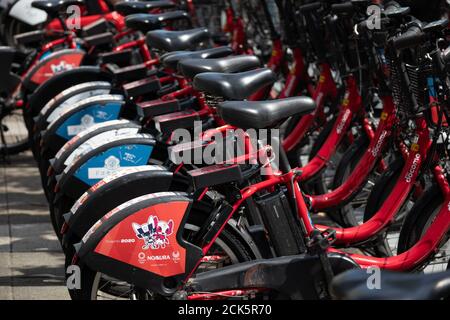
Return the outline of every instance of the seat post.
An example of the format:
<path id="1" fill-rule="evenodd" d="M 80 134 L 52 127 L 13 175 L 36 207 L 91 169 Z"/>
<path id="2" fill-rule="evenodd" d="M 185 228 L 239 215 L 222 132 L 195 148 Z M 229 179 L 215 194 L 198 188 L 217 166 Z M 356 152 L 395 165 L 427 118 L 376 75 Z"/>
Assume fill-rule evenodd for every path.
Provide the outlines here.
<path id="1" fill-rule="evenodd" d="M 288 173 L 292 169 L 289 162 L 287 155 L 283 148 L 282 149 L 281 144 L 279 150 L 278 148 L 279 157 L 280 169 L 282 172 L 283 173 Z"/>
<path id="2" fill-rule="evenodd" d="M 280 157 L 279 158 L 279 167 L 280 171 L 284 174 L 289 172 L 290 170 L 291 172 L 291 167 L 286 153 L 283 148 L 281 143 L 280 142 L 279 137 L 275 138 L 276 137 L 270 137 L 268 141 L 275 142 L 276 142 L 276 146 L 271 146 L 276 148 L 272 149 L 276 151 L 276 156 Z"/>

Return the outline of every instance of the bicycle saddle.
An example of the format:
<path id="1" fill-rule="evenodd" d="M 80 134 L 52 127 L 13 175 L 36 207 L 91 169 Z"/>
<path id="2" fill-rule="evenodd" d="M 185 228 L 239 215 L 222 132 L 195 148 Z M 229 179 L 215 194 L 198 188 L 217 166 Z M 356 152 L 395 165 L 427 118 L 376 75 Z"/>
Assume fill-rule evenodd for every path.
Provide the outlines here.
<path id="1" fill-rule="evenodd" d="M 228 100 L 244 100 L 260 89 L 272 84 L 276 81 L 276 76 L 274 72 L 266 68 L 231 74 L 227 73 L 208 72 L 200 74 L 194 77 L 193 85 L 196 90 L 203 91 L 208 93 L 214 96 L 218 96 Z"/>
<path id="2" fill-rule="evenodd" d="M 161 29 L 164 23 L 170 22 L 183 19 L 190 19 L 189 15 L 184 11 L 171 11 L 166 13 L 156 14 L 147 14 L 143 13 L 133 14 L 125 17 L 125 23 L 127 27 L 136 30 L 140 31 L 144 33 L 153 30 Z"/>
<path id="3" fill-rule="evenodd" d="M 39 0 L 35 1 L 32 1 L 31 5 L 33 7 L 44 11 L 51 16 L 59 15 L 57 14 L 62 11 L 63 11 L 68 7 L 72 5 L 77 5 L 82 4 L 85 2 L 82 0 Z"/>
<path id="4" fill-rule="evenodd" d="M 210 35 L 208 29 L 204 28 L 196 28 L 192 29 L 180 31 L 157 30 L 151 31 L 147 33 L 146 38 L 146 42 L 149 47 L 160 50 L 170 52 L 170 51 L 187 50 L 192 49 L 202 42 L 209 39 Z"/>
<path id="5" fill-rule="evenodd" d="M 428 274 L 414 274 L 389 272 L 383 271 L 380 275 L 380 289 L 369 289 L 367 285 L 369 277 L 374 275 L 362 269 L 358 270 L 352 270 L 338 275 L 333 279 L 330 290 L 332 295 L 338 299 L 361 300 L 372 299 L 370 300 L 389 299 L 394 300 L 398 299 L 411 300 L 425 300 L 446 298 L 450 296 L 450 271 Z"/>
<path id="6" fill-rule="evenodd" d="M 260 63 L 259 59 L 255 56 L 249 55 L 240 55 L 236 56 L 232 56 L 223 58 L 207 59 L 186 59 L 178 63 L 178 68 L 179 72 L 188 78 L 194 78 L 198 74 L 206 72 L 211 72 L 230 73 L 246 71 L 254 69 L 260 67 Z"/>
<path id="7" fill-rule="evenodd" d="M 167 9 L 176 7 L 176 4 L 170 1 L 163 0 L 161 1 L 153 1 L 149 2 L 135 1 L 119 2 L 114 6 L 114 10 L 124 16 L 132 14 L 143 13 L 147 13 L 151 10 L 156 9 Z"/>
<path id="8" fill-rule="evenodd" d="M 220 115 L 224 121 L 239 128 L 246 129 L 254 129 L 273 128 L 283 120 L 294 115 L 304 115 L 313 112 L 316 106 L 314 101 L 308 97 L 293 97 L 284 99 L 261 101 L 228 101 L 220 103 L 217 107 Z"/>
<path id="9" fill-rule="evenodd" d="M 195 51 L 175 51 L 167 53 L 161 56 L 160 59 L 165 67 L 169 68 L 173 70 L 177 70 L 178 62 L 187 59 L 206 59 L 224 57 L 229 55 L 233 53 L 232 48 L 227 46 L 222 46 L 218 47 L 201 50 Z"/>

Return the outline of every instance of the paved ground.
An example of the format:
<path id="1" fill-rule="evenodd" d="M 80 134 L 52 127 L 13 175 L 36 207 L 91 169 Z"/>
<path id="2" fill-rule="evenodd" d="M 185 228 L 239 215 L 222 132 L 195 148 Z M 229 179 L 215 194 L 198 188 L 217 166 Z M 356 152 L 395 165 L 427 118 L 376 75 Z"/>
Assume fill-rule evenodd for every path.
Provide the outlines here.
<path id="1" fill-rule="evenodd" d="M 30 152 L 10 158 L 10 163 L 0 162 L 0 300 L 7 299 L 70 299 L 64 284 L 64 257 L 60 249 L 59 244 L 50 223 L 47 203 L 40 184 L 40 176 Z"/>

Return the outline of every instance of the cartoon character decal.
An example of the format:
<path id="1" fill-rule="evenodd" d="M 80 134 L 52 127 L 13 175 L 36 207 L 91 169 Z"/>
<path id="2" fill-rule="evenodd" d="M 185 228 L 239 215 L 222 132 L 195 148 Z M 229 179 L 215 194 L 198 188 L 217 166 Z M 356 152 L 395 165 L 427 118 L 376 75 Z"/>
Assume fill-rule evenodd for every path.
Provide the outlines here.
<path id="1" fill-rule="evenodd" d="M 96 253 L 153 273 L 165 277 L 169 277 L 182 274 L 186 271 L 186 248 L 177 241 L 177 234 L 190 203 L 189 201 L 183 200 L 179 201 L 170 201 L 151 205 L 141 209 L 121 220 L 104 235 L 95 248 Z M 104 223 L 123 210 L 140 202 L 143 197 L 156 197 L 164 199 L 164 193 L 146 195 L 133 199 L 114 209 L 102 218 Z"/>
<path id="2" fill-rule="evenodd" d="M 144 240 L 144 244 L 141 249 L 147 250 L 148 248 L 154 249 L 164 248 L 170 244 L 168 237 L 172 234 L 174 227 L 174 223 L 172 219 L 167 222 L 159 219 L 157 216 L 150 215 L 147 222 L 142 225 L 134 222 L 132 224 L 133 230 L 135 231 L 137 238 Z"/>
<path id="3" fill-rule="evenodd" d="M 81 65 L 82 61 L 84 57 L 84 52 L 77 50 L 73 50 L 69 49 L 51 53 L 41 60 L 28 71 L 26 78 L 30 80 L 33 84 L 39 85 L 43 83 L 49 79 L 56 74 L 64 71 L 73 69 Z"/>

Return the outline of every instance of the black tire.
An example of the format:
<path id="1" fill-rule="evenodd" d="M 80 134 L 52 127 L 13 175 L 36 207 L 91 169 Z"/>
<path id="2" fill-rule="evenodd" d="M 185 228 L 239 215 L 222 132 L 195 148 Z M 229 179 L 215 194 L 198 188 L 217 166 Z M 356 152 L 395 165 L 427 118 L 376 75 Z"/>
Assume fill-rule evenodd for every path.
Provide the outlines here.
<path id="1" fill-rule="evenodd" d="M 236 263 L 239 263 L 252 260 L 254 257 L 251 252 L 247 249 L 247 245 L 244 239 L 237 237 L 233 231 L 227 225 L 218 238 L 218 242 L 221 242 L 227 246 L 233 253 L 237 259 Z M 69 294 L 73 300 L 93 300 L 93 294 L 99 275 L 97 271 L 91 269 L 85 265 L 80 266 L 80 274 L 81 278 L 80 280 L 81 290 L 69 290 Z M 189 216 L 189 224 L 196 226 L 201 225 L 205 220 L 205 215 L 206 213 L 199 210 L 192 210 Z M 71 252 L 66 252 L 66 270 L 72 264 L 73 254 L 73 248 Z"/>
<path id="2" fill-rule="evenodd" d="M 399 177 L 404 164 L 403 158 L 399 157 L 392 161 L 389 165 L 387 170 L 385 170 L 377 180 L 368 198 L 366 207 L 364 213 L 364 222 L 369 220 L 380 208 L 386 199 L 392 191 Z"/>
<path id="3" fill-rule="evenodd" d="M 388 169 L 383 172 L 376 181 L 367 200 L 367 201 L 362 222 L 366 222 L 376 214 L 390 194 L 395 186 L 400 176 L 404 163 L 403 157 L 399 157 L 389 164 Z M 382 257 L 392 256 L 393 253 L 386 236 L 387 236 L 388 230 L 377 236 L 373 246 L 371 249 L 375 250 L 374 255 Z M 355 216 L 355 221 L 359 221 L 358 220 Z"/>
<path id="4" fill-rule="evenodd" d="M 319 194 L 324 194 L 329 191 L 329 186 L 325 180 L 325 174 L 327 170 L 330 170 L 329 166 L 325 166 L 325 168 L 314 177 L 310 180 L 304 183 L 304 188 L 308 193 Z M 324 126 L 322 130 L 319 134 L 312 147 L 307 161 L 311 161 L 317 154 L 323 145 L 325 143 L 333 128 L 336 120 L 335 116 L 332 121 L 327 122 Z M 345 136 L 340 144 L 336 148 L 335 153 L 331 156 L 330 163 L 339 163 L 342 156 L 348 148 L 349 144 L 348 140 Z"/>
<path id="5" fill-rule="evenodd" d="M 404 221 L 400 234 L 398 246 L 398 254 L 404 253 L 416 244 L 426 231 L 429 225 L 434 219 L 444 201 L 444 197 L 438 185 L 433 183 L 422 195 L 415 203 L 413 207 L 409 212 Z M 425 260 L 421 265 L 417 267 L 417 270 L 421 270 L 435 258 L 435 255 Z M 445 244 L 450 237 L 450 234 L 447 230 L 447 236 L 441 243 L 441 245 Z M 450 261 L 448 261 L 445 269 L 449 269 Z"/>
<path id="6" fill-rule="evenodd" d="M 333 180 L 332 189 L 336 189 L 344 183 L 350 174 L 357 165 L 365 153 L 368 147 L 370 142 L 367 136 L 363 135 L 354 142 L 350 146 L 345 152 L 340 161 L 336 170 Z M 343 227 L 348 227 L 355 226 L 357 222 L 356 221 L 353 214 L 353 208 L 351 204 L 348 204 L 334 210 L 327 211 L 332 218 Z"/>

